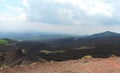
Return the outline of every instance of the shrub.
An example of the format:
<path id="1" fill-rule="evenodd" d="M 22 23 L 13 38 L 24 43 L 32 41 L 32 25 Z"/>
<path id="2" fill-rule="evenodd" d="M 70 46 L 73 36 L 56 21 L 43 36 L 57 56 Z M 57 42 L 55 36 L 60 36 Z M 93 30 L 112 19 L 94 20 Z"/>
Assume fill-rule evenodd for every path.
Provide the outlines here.
<path id="1" fill-rule="evenodd" d="M 82 58 L 80 59 L 89 59 L 94 58 L 90 55 L 87 55 Z"/>
<path id="2" fill-rule="evenodd" d="M 114 55 L 109 56 L 112 57 L 117 57 L 117 56 L 113 54 Z"/>

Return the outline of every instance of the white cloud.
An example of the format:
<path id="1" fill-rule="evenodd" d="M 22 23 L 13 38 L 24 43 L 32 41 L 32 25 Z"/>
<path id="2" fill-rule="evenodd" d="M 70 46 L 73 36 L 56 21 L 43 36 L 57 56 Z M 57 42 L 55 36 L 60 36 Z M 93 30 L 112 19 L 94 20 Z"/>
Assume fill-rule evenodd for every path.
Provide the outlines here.
<path id="1" fill-rule="evenodd" d="M 12 5 L 6 5 L 6 9 L 9 11 L 2 13 L 0 13 L 0 20 L 3 21 L 25 21 L 26 19 L 26 13 L 25 13 L 23 8 L 11 6 Z"/>
<path id="2" fill-rule="evenodd" d="M 30 26 L 27 26 L 27 30 L 32 31 L 48 32 L 60 33 L 71 34 L 78 34 L 78 35 L 82 34 L 83 35 L 96 33 L 105 31 L 109 30 L 110 31 L 119 32 L 120 31 L 119 26 L 120 28 L 120 25 L 110 25 L 112 26 L 100 25 L 92 24 L 85 26 L 87 25 L 63 25 L 49 24 L 42 23 L 32 22 L 26 22 L 25 24 Z"/>
<path id="3" fill-rule="evenodd" d="M 80 20 L 73 20 L 73 24 L 77 25 L 81 25 L 81 24 Z"/>
<path id="4" fill-rule="evenodd" d="M 63 3 L 63 4 L 66 3 L 67 0 L 53 0 L 56 2 Z"/>
<path id="5" fill-rule="evenodd" d="M 5 27 L 3 28 L 4 30 L 6 26 L 10 30 L 14 30 L 14 26 L 18 29 L 15 29 L 15 30 L 26 29 L 26 31 L 31 31 L 56 32 L 62 33 L 77 34 L 87 34 L 104 31 L 109 30 L 116 31 L 120 31 L 119 29 L 120 25 L 119 26 L 120 21 L 119 17 L 120 17 L 119 3 L 117 3 L 118 5 L 114 5 L 117 4 L 112 0 L 21 0 L 23 6 L 13 6 L 9 4 L 5 7 L 7 11 L 3 13 L 0 13 L 0 22 L 3 21 L 4 21 L 2 25 L 0 25 L 0 27 Z M 8 22 L 9 23 L 8 25 L 4 22 Z M 16 23 L 16 22 L 20 22 L 21 23 Z M 23 28 L 26 27 L 28 28 Z M 13 23 L 14 25 L 12 25 Z"/>
<path id="6" fill-rule="evenodd" d="M 25 7 L 30 8 L 30 6 L 28 2 L 28 0 L 22 0 L 24 6 L 27 6 Z"/>
<path id="7" fill-rule="evenodd" d="M 114 7 L 112 5 L 114 4 L 110 3 L 107 3 L 106 0 L 61 0 L 63 1 L 59 0 L 55 0 L 55 2 L 64 3 L 62 4 L 67 3 L 68 3 L 80 8 L 80 9 L 84 10 L 87 14 L 91 15 L 95 15 L 98 14 L 108 16 L 112 16 L 113 10 L 114 12 Z"/>
<path id="8" fill-rule="evenodd" d="M 62 8 L 58 10 L 57 13 L 58 17 L 61 22 L 65 23 L 65 19 L 66 21 L 67 23 L 67 20 L 70 21 L 72 20 L 74 15 L 72 11 L 73 10 Z"/>
<path id="9" fill-rule="evenodd" d="M 3 13 L 5 14 L 0 14 L 0 20 L 3 21 L 22 21 L 26 19 L 26 15 L 23 13 L 22 15 L 22 13 L 18 16 L 7 14 L 9 13 Z"/>
<path id="10" fill-rule="evenodd" d="M 24 32 L 27 30 L 27 25 L 26 27 L 25 22 L 17 21 L 5 21 L 7 22 L 3 21 L 0 21 L 1 22 L 0 27 L 0 33 L 1 31 L 6 32 L 21 32 L 19 31 Z"/>

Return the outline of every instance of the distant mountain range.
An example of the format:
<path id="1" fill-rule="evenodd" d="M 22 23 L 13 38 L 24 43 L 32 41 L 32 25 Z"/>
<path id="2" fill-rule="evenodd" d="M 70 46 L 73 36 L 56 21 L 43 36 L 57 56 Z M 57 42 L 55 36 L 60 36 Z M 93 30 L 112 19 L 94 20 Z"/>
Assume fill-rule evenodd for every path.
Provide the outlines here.
<path id="1" fill-rule="evenodd" d="M 73 38 L 75 40 L 83 38 L 95 38 L 110 37 L 120 37 L 120 34 L 118 33 L 113 32 L 109 31 L 105 31 L 107 32 L 97 33 L 92 35 L 86 36 L 71 35 L 63 34 L 59 34 L 45 33 L 39 33 L 33 32 L 29 33 L 31 32 L 27 33 L 0 33 L 0 38 L 6 38 L 16 40 L 22 40 L 20 41 L 27 40 L 33 40 L 37 41 L 35 40 L 42 41 L 49 41 L 59 39 L 68 39 Z"/>
<path id="2" fill-rule="evenodd" d="M 41 41 L 46 40 L 58 38 L 63 38 L 71 36 L 72 35 L 60 34 L 49 33 L 45 33 L 39 32 L 41 33 L 35 32 L 30 32 L 26 33 L 0 33 L 0 38 L 6 38 L 16 40 L 22 41 L 29 40 L 35 40 L 35 41 L 37 40 Z"/>
<path id="3" fill-rule="evenodd" d="M 98 33 L 86 36 L 76 36 L 64 38 L 61 38 L 49 41 L 49 42 L 62 43 L 73 42 L 71 43 L 76 42 L 83 42 L 83 40 L 87 42 L 87 41 L 91 41 L 92 39 L 92 41 L 101 40 L 105 40 L 105 41 L 109 39 L 109 41 L 115 39 L 113 40 L 120 39 L 120 34 L 118 33 L 113 32 L 109 31 L 104 31 L 106 32 Z M 110 38 L 111 38 L 111 39 L 110 40 Z"/>

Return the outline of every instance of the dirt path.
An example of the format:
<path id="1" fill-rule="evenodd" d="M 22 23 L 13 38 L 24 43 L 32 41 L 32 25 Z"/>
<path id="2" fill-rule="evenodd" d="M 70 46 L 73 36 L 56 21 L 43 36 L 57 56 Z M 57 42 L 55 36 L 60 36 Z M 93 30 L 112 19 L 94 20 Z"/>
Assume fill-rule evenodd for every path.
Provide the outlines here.
<path id="1" fill-rule="evenodd" d="M 71 60 L 62 62 L 52 63 L 47 63 L 43 64 L 37 63 L 29 65 L 31 66 L 16 67 L 5 69 L 0 69 L 0 73 L 120 73 L 120 58 L 117 57 L 115 58 L 99 59 L 82 60 Z"/>

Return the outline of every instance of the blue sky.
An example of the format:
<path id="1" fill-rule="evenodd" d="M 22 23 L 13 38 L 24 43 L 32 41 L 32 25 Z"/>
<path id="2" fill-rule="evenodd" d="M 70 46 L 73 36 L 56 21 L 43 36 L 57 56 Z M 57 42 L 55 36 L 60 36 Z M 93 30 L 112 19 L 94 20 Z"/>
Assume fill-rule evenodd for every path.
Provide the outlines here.
<path id="1" fill-rule="evenodd" d="M 0 31 L 7 32 L 27 32 L 29 31 L 46 32 L 65 33 L 70 34 L 89 34 L 98 32 L 109 31 L 119 32 L 120 34 L 120 8 L 119 10 L 120 4 L 119 6 L 120 2 L 119 0 L 78 0 L 0 0 Z"/>

